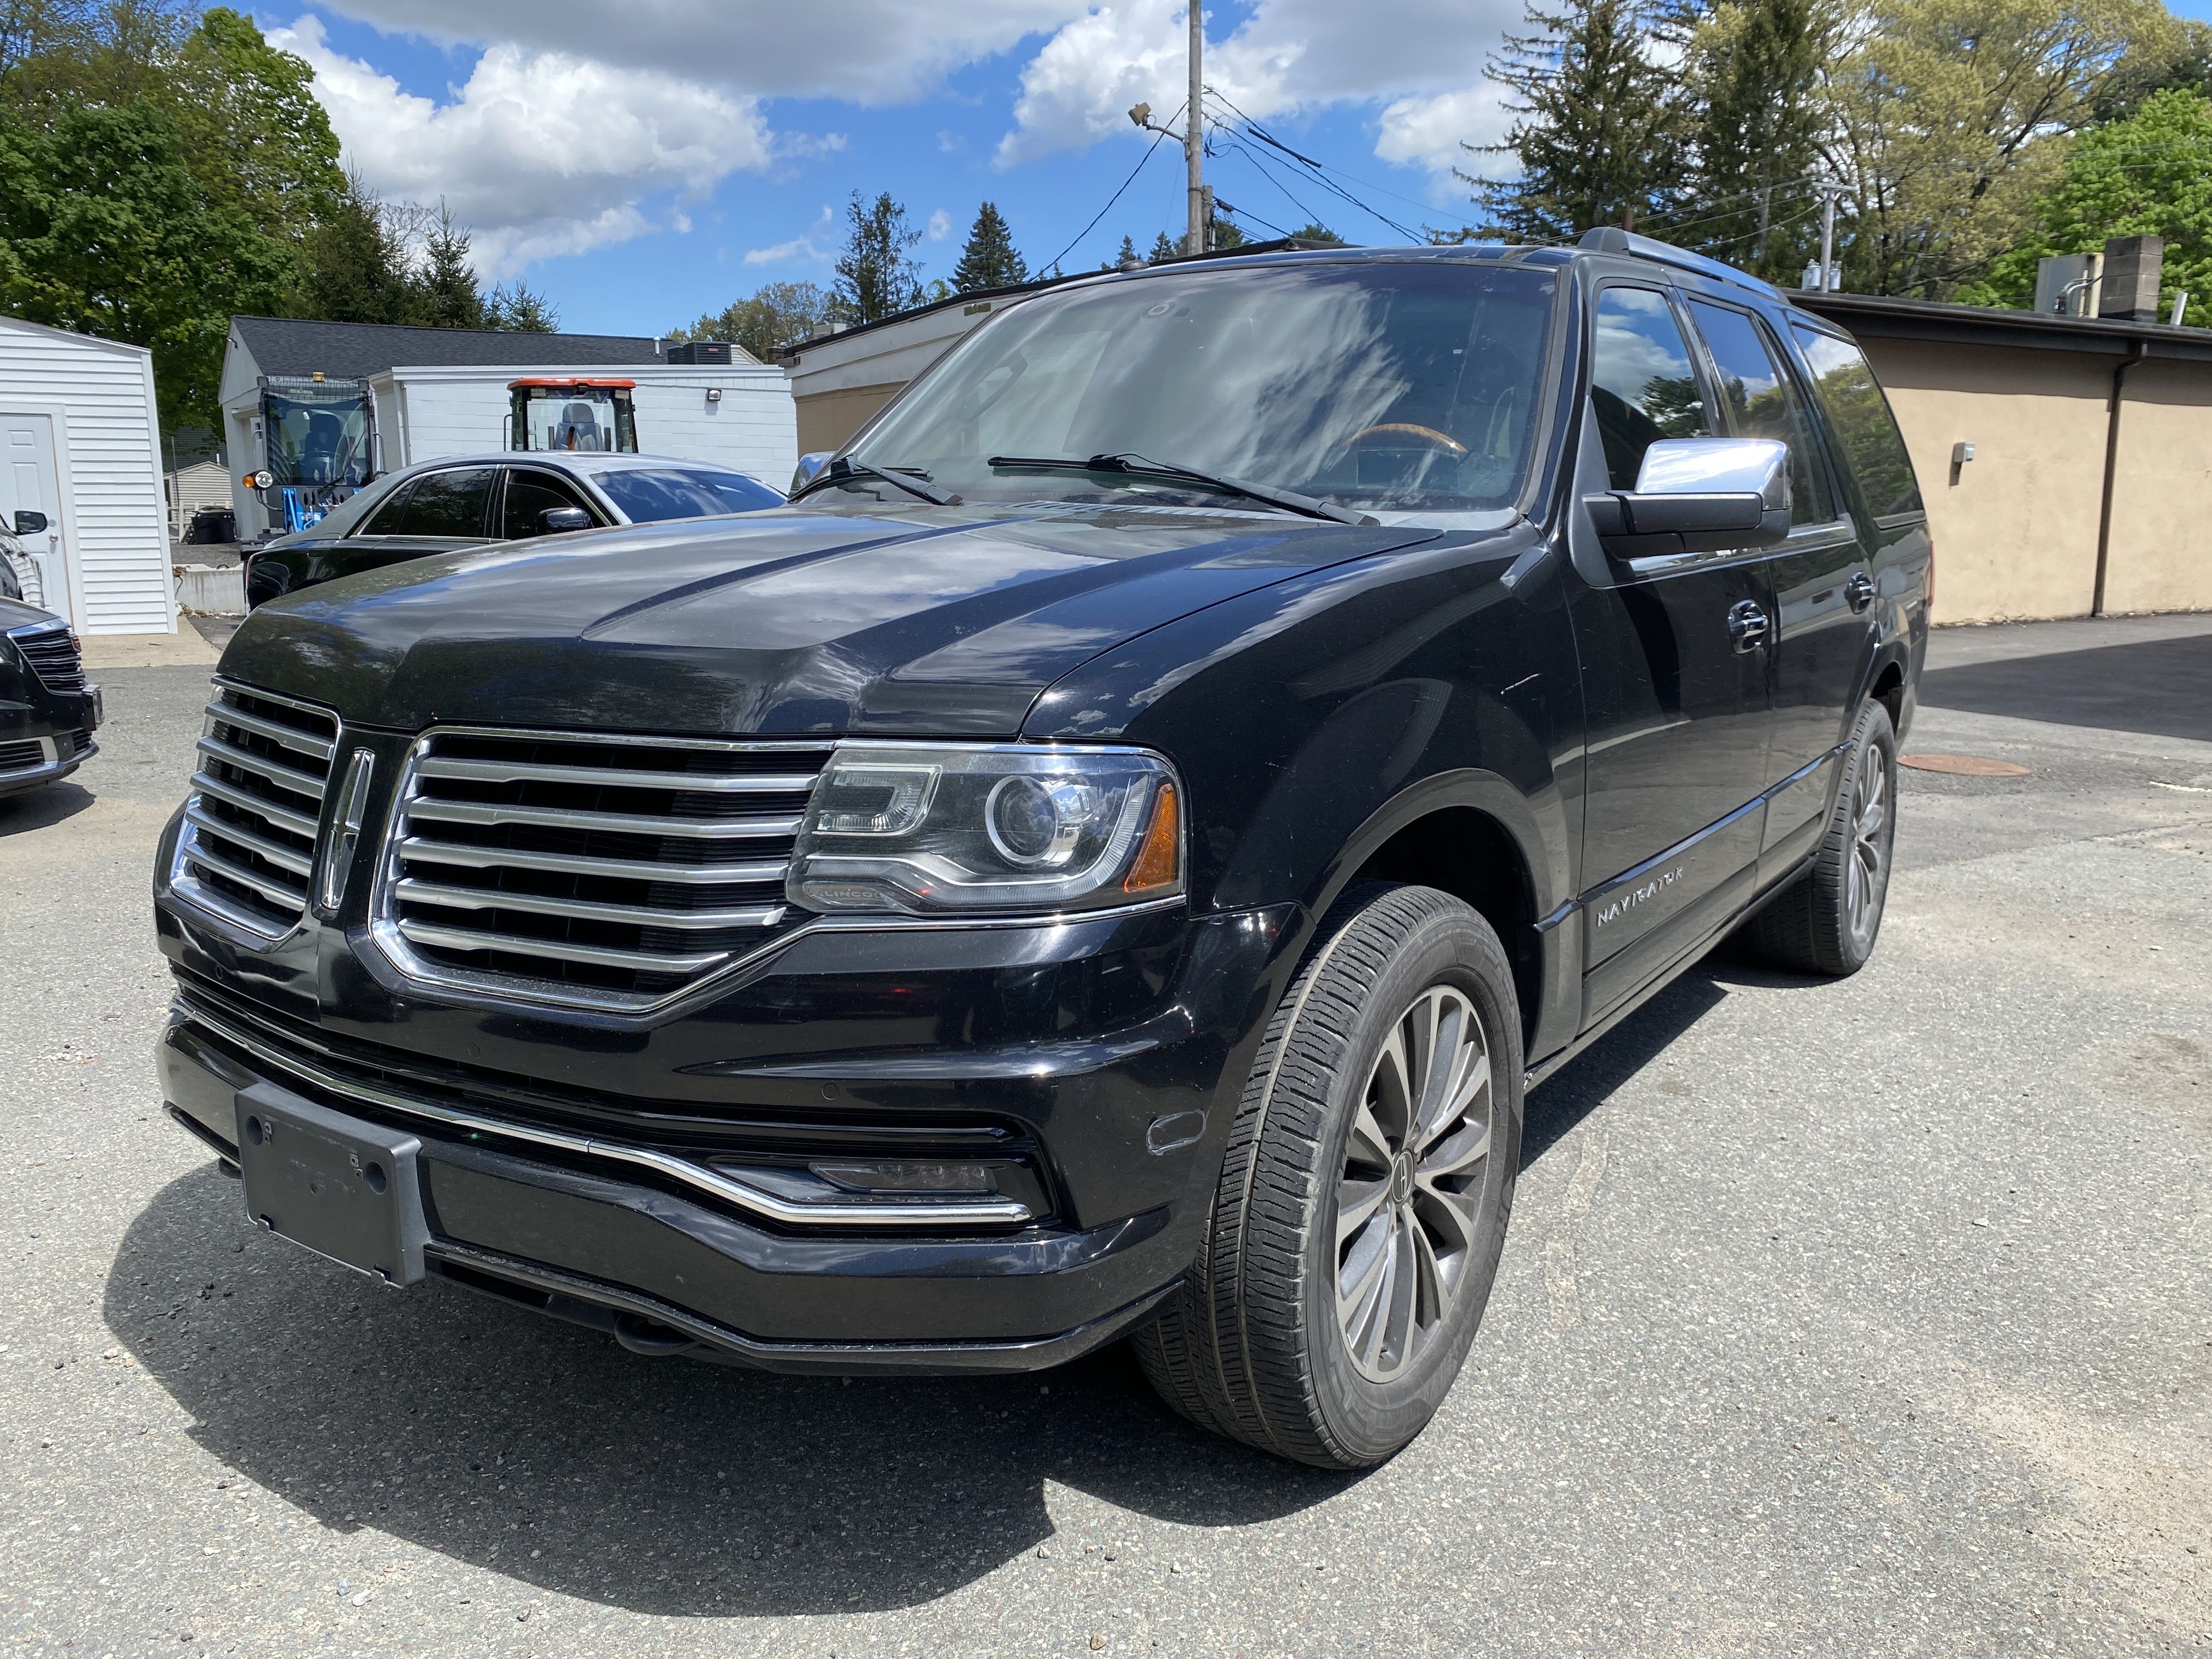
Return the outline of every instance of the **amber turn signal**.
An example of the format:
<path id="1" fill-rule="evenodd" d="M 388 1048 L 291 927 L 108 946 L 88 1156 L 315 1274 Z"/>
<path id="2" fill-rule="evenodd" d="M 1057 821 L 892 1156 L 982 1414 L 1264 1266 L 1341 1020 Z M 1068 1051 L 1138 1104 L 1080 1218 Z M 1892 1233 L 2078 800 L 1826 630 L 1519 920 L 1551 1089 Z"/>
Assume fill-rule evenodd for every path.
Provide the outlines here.
<path id="1" fill-rule="evenodd" d="M 1125 891 L 1132 895 L 1177 889 L 1181 884 L 1179 805 L 1176 787 L 1164 781 L 1158 787 L 1150 823 L 1134 862 L 1122 884 Z"/>

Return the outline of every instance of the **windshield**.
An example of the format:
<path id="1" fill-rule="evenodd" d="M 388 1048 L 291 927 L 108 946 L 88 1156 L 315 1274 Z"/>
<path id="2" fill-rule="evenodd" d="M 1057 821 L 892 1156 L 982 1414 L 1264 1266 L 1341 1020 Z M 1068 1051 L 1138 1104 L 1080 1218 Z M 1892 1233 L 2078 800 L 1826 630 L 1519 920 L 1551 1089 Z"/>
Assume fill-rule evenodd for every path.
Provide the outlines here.
<path id="1" fill-rule="evenodd" d="M 596 484 L 630 521 L 639 523 L 753 511 L 781 504 L 781 495 L 741 474 L 709 469 L 605 471 L 594 475 Z"/>
<path id="2" fill-rule="evenodd" d="M 296 384 L 283 390 L 264 389 L 262 393 L 267 466 L 277 485 L 360 485 L 368 479 L 371 423 L 368 396 L 358 382 L 335 382 L 319 385 Z"/>
<path id="3" fill-rule="evenodd" d="M 854 465 L 902 471 L 968 500 L 1127 500 L 1133 495 L 1179 501 L 1234 500 L 1190 482 L 1138 475 L 991 467 L 989 459 L 1127 456 L 1289 490 L 1356 509 L 1495 510 L 1513 503 L 1527 465 L 1555 285 L 1553 274 L 1457 263 L 1405 261 L 1191 270 L 1032 298 L 969 337 L 848 453 Z"/>

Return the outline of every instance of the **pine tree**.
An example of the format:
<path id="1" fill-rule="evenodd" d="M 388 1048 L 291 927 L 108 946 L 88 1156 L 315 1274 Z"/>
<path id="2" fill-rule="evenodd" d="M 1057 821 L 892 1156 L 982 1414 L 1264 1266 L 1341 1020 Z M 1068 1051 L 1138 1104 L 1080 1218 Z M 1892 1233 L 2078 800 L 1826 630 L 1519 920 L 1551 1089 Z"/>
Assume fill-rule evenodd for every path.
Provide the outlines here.
<path id="1" fill-rule="evenodd" d="M 1146 259 L 1146 264 L 1156 264 L 1181 257 L 1181 246 L 1163 231 L 1158 233 Z"/>
<path id="2" fill-rule="evenodd" d="M 1833 28 L 1821 0 L 1723 0 L 1693 22 L 1686 40 L 1685 72 L 1693 112 L 1689 119 L 1692 155 L 1679 240 L 1765 276 L 1794 282 L 1805 250 L 1808 179 L 1816 167 L 1820 117 L 1815 85 Z M 1774 230 L 1778 207 L 1787 222 L 1780 236 Z"/>
<path id="3" fill-rule="evenodd" d="M 836 279 L 830 296 L 833 319 L 851 326 L 877 321 L 921 302 L 923 293 L 918 266 L 909 253 L 923 235 L 921 230 L 908 228 L 905 210 L 885 191 L 866 204 L 858 191 L 852 193 L 847 211 L 848 232 L 845 247 L 834 266 Z"/>
<path id="4" fill-rule="evenodd" d="M 1316 221 L 1311 222 L 1289 234 L 1293 240 L 1340 246 L 1346 246 L 1345 239 L 1327 227 Z"/>
<path id="5" fill-rule="evenodd" d="M 1120 249 L 1113 258 L 1101 264 L 1100 270 L 1107 271 L 1133 268 L 1140 264 L 1133 239 L 1126 234 L 1121 240 Z"/>
<path id="6" fill-rule="evenodd" d="M 374 323 L 404 323 L 414 320 L 416 298 L 406 269 L 405 250 L 390 228 L 384 208 L 356 173 L 348 175 L 344 189 L 302 240 L 299 288 L 289 308 L 299 315 L 324 320 Z"/>
<path id="7" fill-rule="evenodd" d="M 1009 227 L 994 203 L 982 202 L 952 276 L 952 288 L 961 294 L 1019 284 L 1030 280 L 1025 263 L 1012 242 Z"/>
<path id="8" fill-rule="evenodd" d="M 460 227 L 441 201 L 424 242 L 422 264 L 412 278 L 416 321 L 420 325 L 463 329 L 483 329 L 487 325 L 483 302 L 469 256 L 471 240 L 470 232 Z"/>
<path id="9" fill-rule="evenodd" d="M 1517 242 L 1571 242 L 1592 226 L 1650 224 L 1665 214 L 1680 166 L 1680 118 L 1673 76 L 1655 64 L 1643 47 L 1648 17 L 1638 0 L 1564 0 L 1561 10 L 1548 12 L 1529 0 L 1525 20 L 1537 33 L 1507 36 L 1505 55 L 1492 59 L 1488 73 L 1513 94 L 1514 124 L 1502 145 L 1464 147 L 1474 153 L 1511 155 L 1519 162 L 1519 177 L 1498 180 L 1458 172 L 1489 217 L 1488 232 Z"/>
<path id="10" fill-rule="evenodd" d="M 512 286 L 496 285 L 484 304 L 485 326 L 495 331 L 534 333 L 558 332 L 558 312 L 544 295 L 533 291 L 519 279 Z"/>

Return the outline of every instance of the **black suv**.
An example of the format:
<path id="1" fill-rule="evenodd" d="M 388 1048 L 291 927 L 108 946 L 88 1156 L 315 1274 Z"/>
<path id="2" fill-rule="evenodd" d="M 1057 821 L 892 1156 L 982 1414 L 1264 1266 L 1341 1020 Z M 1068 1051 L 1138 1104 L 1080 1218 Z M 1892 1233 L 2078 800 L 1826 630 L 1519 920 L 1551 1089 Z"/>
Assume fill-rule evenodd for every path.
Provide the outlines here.
<path id="1" fill-rule="evenodd" d="M 1459 1370 L 1493 1280 L 1516 1178 L 1524 1094 L 1733 929 L 1796 969 L 1850 974 L 1874 948 L 1889 871 L 1895 760 L 1924 649 L 1930 546 L 1909 461 L 1880 390 L 1852 342 L 1763 284 L 1667 246 L 1603 231 L 1577 248 L 1343 250 L 1177 264 L 1053 289 L 994 316 L 900 397 L 784 508 L 469 551 L 350 578 L 256 611 L 226 653 L 191 793 L 160 848 L 157 927 L 178 984 L 160 1060 L 170 1110 L 241 1173 L 248 1212 L 272 1230 L 398 1285 L 434 1276 L 609 1331 L 625 1346 L 817 1372 L 1033 1370 L 1128 1334 L 1161 1393 L 1194 1420 L 1292 1459 L 1347 1468 L 1382 1460 L 1419 1431 Z"/>
<path id="2" fill-rule="evenodd" d="M 64 618 L 10 598 L 0 597 L 0 798 L 38 787 L 65 778 L 98 751 L 92 735 L 102 721 L 100 688 L 86 683 L 78 642 Z"/>

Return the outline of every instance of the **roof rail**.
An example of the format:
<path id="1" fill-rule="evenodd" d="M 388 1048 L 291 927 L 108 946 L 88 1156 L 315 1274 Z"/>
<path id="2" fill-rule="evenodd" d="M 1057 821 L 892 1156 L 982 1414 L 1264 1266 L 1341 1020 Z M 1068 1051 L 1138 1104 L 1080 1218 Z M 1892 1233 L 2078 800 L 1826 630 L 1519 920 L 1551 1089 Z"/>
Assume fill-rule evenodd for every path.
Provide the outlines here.
<path id="1" fill-rule="evenodd" d="M 1781 300 L 1785 297 L 1777 286 L 1714 258 L 1652 238 L 1631 233 L 1617 227 L 1599 227 L 1584 233 L 1577 246 L 1589 250 L 1642 258 L 1684 270 Z"/>

